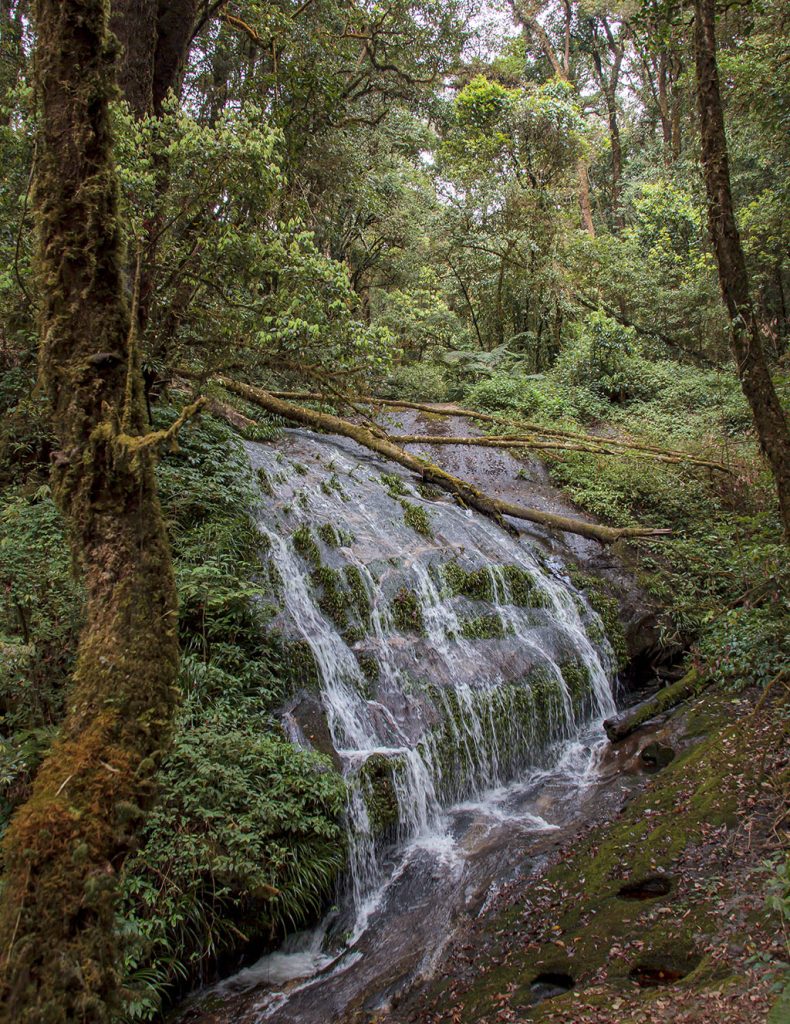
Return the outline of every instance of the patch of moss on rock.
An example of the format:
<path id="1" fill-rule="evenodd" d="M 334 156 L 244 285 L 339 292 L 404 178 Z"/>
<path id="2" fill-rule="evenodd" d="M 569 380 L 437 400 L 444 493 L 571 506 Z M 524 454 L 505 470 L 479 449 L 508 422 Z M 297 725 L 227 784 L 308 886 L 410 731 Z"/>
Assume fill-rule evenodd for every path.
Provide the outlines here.
<path id="1" fill-rule="evenodd" d="M 502 566 L 502 572 L 505 579 L 510 600 L 515 606 L 531 608 L 543 608 L 552 606 L 549 597 L 540 587 L 528 571 L 517 565 L 507 564 Z"/>
<path id="2" fill-rule="evenodd" d="M 359 772 L 372 832 L 375 837 L 380 838 L 392 833 L 397 826 L 399 815 L 398 803 L 393 778 L 393 773 L 397 767 L 395 760 L 382 754 L 372 754 L 365 762 Z"/>
<path id="3" fill-rule="evenodd" d="M 310 528 L 307 524 L 302 524 L 294 530 L 291 536 L 291 540 L 294 548 L 301 557 L 310 564 L 317 568 L 321 566 L 322 562 L 320 551 Z"/>
<path id="4" fill-rule="evenodd" d="M 396 474 L 381 474 L 380 480 L 391 497 L 398 498 L 402 497 L 411 493 L 404 481 Z"/>
<path id="5" fill-rule="evenodd" d="M 413 530 L 423 536 L 428 537 L 433 537 L 430 515 L 426 509 L 421 506 L 408 501 L 403 498 L 400 503 L 403 509 L 404 515 L 404 522 Z"/>
<path id="6" fill-rule="evenodd" d="M 342 577 L 339 571 L 328 566 L 322 565 L 311 573 L 311 578 L 318 591 L 318 605 L 323 613 L 342 629 L 347 626 L 347 613 L 349 605 L 348 597 L 343 588 Z"/>
<path id="7" fill-rule="evenodd" d="M 402 587 L 395 595 L 392 601 L 391 608 L 392 619 L 397 630 L 406 633 L 424 634 L 425 629 L 421 606 L 416 596 Z"/>
<path id="8" fill-rule="evenodd" d="M 455 560 L 444 564 L 441 569 L 445 586 L 452 596 L 464 596 L 474 600 L 493 602 L 495 594 L 493 578 L 487 568 L 465 571 Z"/>
<path id="9" fill-rule="evenodd" d="M 319 537 L 327 546 L 335 548 L 347 546 L 353 543 L 354 537 L 350 532 L 339 528 L 331 523 L 323 523 L 317 527 L 316 531 Z"/>
<path id="10" fill-rule="evenodd" d="M 506 627 L 499 616 L 495 614 L 478 616 L 464 621 L 461 626 L 461 636 L 466 639 L 500 639 L 513 632 L 513 627 Z"/>
<path id="11" fill-rule="evenodd" d="M 350 598 L 351 604 L 359 619 L 361 624 L 367 623 L 371 613 L 371 604 L 369 595 L 361 572 L 357 566 L 349 565 L 344 568 L 344 578 Z"/>

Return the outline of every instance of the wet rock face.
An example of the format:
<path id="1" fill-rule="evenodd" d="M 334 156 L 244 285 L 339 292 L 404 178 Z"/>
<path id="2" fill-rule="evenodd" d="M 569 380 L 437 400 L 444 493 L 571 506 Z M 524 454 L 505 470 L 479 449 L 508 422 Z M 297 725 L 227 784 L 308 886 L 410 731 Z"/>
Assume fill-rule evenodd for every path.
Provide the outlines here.
<path id="1" fill-rule="evenodd" d="M 595 541 L 569 534 L 554 534 L 520 521 L 517 527 L 542 547 L 546 552 L 560 557 L 566 564 L 599 581 L 603 593 L 614 602 L 625 645 L 626 661 L 638 668 L 643 661 L 650 666 L 651 673 L 674 654 L 661 646 L 659 623 L 650 599 L 636 582 L 627 550 L 619 550 L 617 554 L 605 549 Z M 559 514 L 593 521 L 593 517 L 579 510 L 551 481 L 546 466 L 537 456 L 526 454 L 516 456 L 511 452 L 493 449 L 444 445 L 409 448 L 418 454 L 423 453 L 432 461 L 497 498 Z M 483 433 L 472 421 L 452 416 L 429 416 L 412 410 L 402 410 L 391 417 L 388 426 L 396 433 L 448 436 L 474 436 Z M 640 671 L 638 679 L 624 673 L 625 686 L 630 689 L 644 682 L 645 674 Z"/>
<path id="2" fill-rule="evenodd" d="M 343 764 L 342 759 L 335 748 L 326 713 L 319 697 L 311 693 L 302 692 L 296 698 L 284 711 L 282 717 L 284 728 L 292 741 L 330 757 L 337 769 L 342 770 Z"/>
<path id="3" fill-rule="evenodd" d="M 603 618 L 571 576 L 560 552 L 537 530 L 514 537 L 490 520 L 461 508 L 444 496 L 426 496 L 412 475 L 377 458 L 350 442 L 293 430 L 274 445 L 247 444 L 251 464 L 261 481 L 262 582 L 273 628 L 279 632 L 288 677 L 299 687 L 282 720 L 292 739 L 329 755 L 348 780 L 348 833 L 355 906 L 376 883 L 384 856 L 380 837 L 399 843 L 434 830 L 442 816 L 442 807 L 507 783 L 516 773 L 542 762 L 554 742 L 577 736 L 591 720 L 615 712 L 612 685 L 617 660 Z"/>

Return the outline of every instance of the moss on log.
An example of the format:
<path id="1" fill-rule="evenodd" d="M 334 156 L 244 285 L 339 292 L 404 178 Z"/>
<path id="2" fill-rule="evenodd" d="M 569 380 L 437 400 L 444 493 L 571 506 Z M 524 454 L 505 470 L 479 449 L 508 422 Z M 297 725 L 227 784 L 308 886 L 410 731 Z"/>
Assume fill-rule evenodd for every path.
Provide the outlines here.
<path id="1" fill-rule="evenodd" d="M 611 742 L 617 742 L 627 737 L 651 720 L 667 713 L 683 702 L 698 694 L 707 686 L 709 681 L 701 677 L 696 669 L 692 669 L 678 681 L 660 690 L 649 699 L 604 722 L 604 729 Z"/>

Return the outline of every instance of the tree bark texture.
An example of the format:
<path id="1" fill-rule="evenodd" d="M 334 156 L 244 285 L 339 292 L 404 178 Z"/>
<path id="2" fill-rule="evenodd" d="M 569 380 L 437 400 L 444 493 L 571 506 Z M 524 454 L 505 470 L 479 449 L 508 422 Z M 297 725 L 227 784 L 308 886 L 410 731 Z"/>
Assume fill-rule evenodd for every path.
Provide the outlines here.
<path id="1" fill-rule="evenodd" d="M 176 595 L 169 550 L 154 477 L 157 444 L 171 435 L 148 433 L 139 364 L 122 282 L 123 256 L 108 106 L 115 89 L 113 46 L 107 31 L 108 0 L 36 0 L 36 70 L 40 112 L 35 203 L 39 238 L 40 316 L 40 377 L 51 401 L 52 419 L 60 450 L 53 457 L 51 488 L 66 520 L 75 563 L 86 585 L 87 610 L 60 734 L 34 780 L 31 798 L 14 814 L 4 840 L 5 887 L 0 915 L 0 1014 L 13 1024 L 104 1024 L 112 1019 L 120 1000 L 119 955 L 115 924 L 118 871 L 153 793 L 154 770 L 168 741 L 177 694 Z"/>
<path id="2" fill-rule="evenodd" d="M 786 537 L 790 540 L 790 441 L 786 419 L 772 381 L 764 351 L 760 330 L 751 297 L 744 255 L 736 223 L 730 184 L 727 147 L 716 57 L 715 18 L 715 0 L 695 0 L 695 56 L 703 167 L 707 194 L 709 228 L 715 251 L 722 295 L 730 320 L 730 339 L 743 391 L 750 406 L 760 444 L 773 473 Z"/>

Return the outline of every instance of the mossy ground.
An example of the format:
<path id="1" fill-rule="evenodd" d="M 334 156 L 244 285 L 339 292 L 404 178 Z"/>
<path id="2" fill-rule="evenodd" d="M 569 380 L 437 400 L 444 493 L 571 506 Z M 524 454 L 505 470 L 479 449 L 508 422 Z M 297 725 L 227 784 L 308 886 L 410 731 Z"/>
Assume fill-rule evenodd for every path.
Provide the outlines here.
<path id="1" fill-rule="evenodd" d="M 637 794 L 620 815 L 568 836 L 542 869 L 508 884 L 485 915 L 462 931 L 430 983 L 406 1002 L 387 1021 L 466 1024 L 528 1021 L 573 1024 L 633 1024 L 647 1022 L 763 1022 L 777 993 L 770 989 L 777 976 L 769 961 L 783 958 L 779 920 L 766 909 L 764 858 L 780 844 L 775 829 L 788 788 L 785 706 L 754 708 L 752 702 L 709 691 L 677 717 L 686 750 Z M 617 892 L 624 882 L 660 874 L 672 880 L 669 894 L 642 901 L 621 899 Z M 531 984 L 540 973 L 567 973 L 574 981 L 573 990 L 535 1005 Z M 630 975 L 637 966 L 684 974 L 673 983 L 640 988 Z"/>

